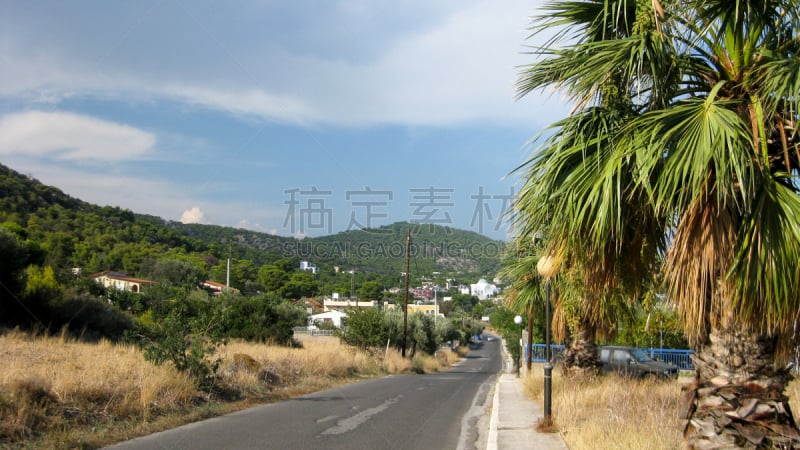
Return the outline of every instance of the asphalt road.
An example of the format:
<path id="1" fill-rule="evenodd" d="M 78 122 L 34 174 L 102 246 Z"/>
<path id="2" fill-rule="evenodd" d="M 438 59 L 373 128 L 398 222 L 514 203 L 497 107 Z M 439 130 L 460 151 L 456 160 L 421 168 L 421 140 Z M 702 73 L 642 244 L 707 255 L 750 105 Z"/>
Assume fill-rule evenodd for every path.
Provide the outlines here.
<path id="1" fill-rule="evenodd" d="M 258 407 L 184 426 L 118 444 L 112 449 L 433 449 L 480 449 L 485 435 L 479 437 L 486 412 L 489 391 L 502 367 L 499 341 L 494 339 L 474 345 L 468 357 L 451 370 L 437 374 L 388 376 Z"/>

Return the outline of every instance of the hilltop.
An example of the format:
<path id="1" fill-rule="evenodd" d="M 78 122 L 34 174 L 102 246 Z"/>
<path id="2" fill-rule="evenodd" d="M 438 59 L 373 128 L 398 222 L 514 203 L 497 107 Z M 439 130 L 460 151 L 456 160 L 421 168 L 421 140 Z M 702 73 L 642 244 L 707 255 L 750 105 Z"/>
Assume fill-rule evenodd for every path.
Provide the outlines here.
<path id="1" fill-rule="evenodd" d="M 378 228 L 346 231 L 327 236 L 301 239 L 224 226 L 181 223 L 114 207 L 94 205 L 68 195 L 56 187 L 49 186 L 0 164 L 0 222 L 12 222 L 24 229 L 27 237 L 41 243 L 49 264 L 59 268 L 81 267 L 90 272 L 111 269 L 139 273 L 143 259 L 179 255 L 205 265 L 210 277 L 219 276 L 219 270 L 213 270 L 229 254 L 238 261 L 249 261 L 254 268 L 281 260 L 297 261 L 308 260 L 326 269 L 337 267 L 393 278 L 402 270 L 407 230 L 412 232 L 412 273 L 427 275 L 438 273 L 482 274 L 493 275 L 498 269 L 504 244 L 474 232 L 433 225 L 402 222 Z"/>
<path id="2" fill-rule="evenodd" d="M 308 253 L 324 262 L 335 264 L 345 264 L 362 271 L 379 271 L 388 270 L 387 264 L 396 269 L 396 260 L 404 257 L 408 230 L 411 230 L 411 242 L 412 268 L 423 274 L 430 274 L 434 272 L 450 273 L 493 274 L 499 269 L 500 257 L 505 245 L 503 242 L 490 239 L 478 233 L 435 225 L 400 222 L 378 228 L 348 231 L 332 235 L 297 242 L 299 251 Z"/>

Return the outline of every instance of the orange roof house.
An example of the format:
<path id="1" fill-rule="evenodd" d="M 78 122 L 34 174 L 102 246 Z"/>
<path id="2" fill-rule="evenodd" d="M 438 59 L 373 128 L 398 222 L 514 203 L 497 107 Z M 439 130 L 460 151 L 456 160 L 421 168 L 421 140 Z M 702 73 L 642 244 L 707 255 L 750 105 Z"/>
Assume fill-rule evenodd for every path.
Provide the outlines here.
<path id="1" fill-rule="evenodd" d="M 104 271 L 90 275 L 95 281 L 107 288 L 114 288 L 119 290 L 137 293 L 141 293 L 143 287 L 159 284 L 157 282 L 150 280 L 136 278 L 127 276 L 125 272 Z"/>
<path id="2" fill-rule="evenodd" d="M 226 287 L 225 283 L 221 283 L 211 280 L 207 280 L 202 283 L 202 287 L 215 295 L 215 296 L 220 295 L 226 290 L 229 290 L 235 292 L 239 292 L 239 290 L 235 288 L 230 287 Z"/>

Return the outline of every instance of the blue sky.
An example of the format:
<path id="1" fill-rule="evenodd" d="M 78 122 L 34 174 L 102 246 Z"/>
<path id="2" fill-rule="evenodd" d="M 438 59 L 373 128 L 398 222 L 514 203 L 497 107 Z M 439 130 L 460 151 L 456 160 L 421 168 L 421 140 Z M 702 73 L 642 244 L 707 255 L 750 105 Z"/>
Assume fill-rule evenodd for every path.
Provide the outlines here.
<path id="1" fill-rule="evenodd" d="M 527 141 L 568 110 L 564 101 L 545 92 L 514 101 L 514 84 L 520 65 L 532 62 L 526 51 L 529 21 L 541 1 L 444 0 L 440 1 L 243 1 L 233 2 L 143 0 L 132 2 L 84 1 L 1 2 L 0 11 L 0 162 L 89 202 L 120 207 L 173 220 L 232 226 L 287 236 L 313 236 L 366 226 L 376 227 L 403 220 L 448 225 L 502 239 L 508 236 L 507 226 L 498 226 L 497 218 L 519 181 L 507 175 L 532 153 Z"/>

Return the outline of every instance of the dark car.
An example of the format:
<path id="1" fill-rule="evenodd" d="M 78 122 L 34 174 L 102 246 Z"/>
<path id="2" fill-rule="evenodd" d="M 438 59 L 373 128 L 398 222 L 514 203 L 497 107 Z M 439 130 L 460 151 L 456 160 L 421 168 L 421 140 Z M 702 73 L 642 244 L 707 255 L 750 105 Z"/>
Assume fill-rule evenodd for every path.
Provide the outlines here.
<path id="1" fill-rule="evenodd" d="M 630 377 L 637 378 L 655 377 L 660 378 L 677 378 L 679 370 L 677 366 L 670 364 L 653 360 L 649 355 L 640 349 L 632 347 L 610 346 L 598 347 L 598 349 L 604 372 L 618 372 Z"/>

